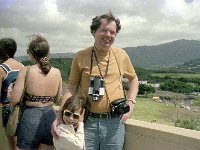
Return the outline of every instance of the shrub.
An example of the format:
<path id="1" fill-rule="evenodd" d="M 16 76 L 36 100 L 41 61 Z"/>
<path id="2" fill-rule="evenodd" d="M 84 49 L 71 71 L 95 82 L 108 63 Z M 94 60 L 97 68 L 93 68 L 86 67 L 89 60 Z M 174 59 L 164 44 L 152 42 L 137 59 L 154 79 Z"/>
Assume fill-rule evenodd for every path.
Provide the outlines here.
<path id="1" fill-rule="evenodd" d="M 184 119 L 178 118 L 175 122 L 175 127 L 185 128 L 186 129 L 198 130 L 198 125 L 199 127 L 200 123 L 198 120 L 190 119 Z"/>

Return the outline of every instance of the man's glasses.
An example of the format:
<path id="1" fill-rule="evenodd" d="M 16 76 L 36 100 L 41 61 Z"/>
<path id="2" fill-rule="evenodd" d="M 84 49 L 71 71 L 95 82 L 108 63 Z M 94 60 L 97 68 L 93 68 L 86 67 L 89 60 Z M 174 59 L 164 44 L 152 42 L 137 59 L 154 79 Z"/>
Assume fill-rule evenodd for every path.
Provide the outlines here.
<path id="1" fill-rule="evenodd" d="M 80 114 L 76 113 L 72 113 L 72 112 L 68 110 L 64 110 L 64 113 L 63 114 L 68 117 L 72 116 L 74 119 L 79 119 L 80 118 Z"/>
<path id="2" fill-rule="evenodd" d="M 109 32 L 111 36 L 116 36 L 116 32 L 115 31 L 104 28 L 100 28 L 99 31 L 103 34 L 107 34 L 105 33 Z"/>

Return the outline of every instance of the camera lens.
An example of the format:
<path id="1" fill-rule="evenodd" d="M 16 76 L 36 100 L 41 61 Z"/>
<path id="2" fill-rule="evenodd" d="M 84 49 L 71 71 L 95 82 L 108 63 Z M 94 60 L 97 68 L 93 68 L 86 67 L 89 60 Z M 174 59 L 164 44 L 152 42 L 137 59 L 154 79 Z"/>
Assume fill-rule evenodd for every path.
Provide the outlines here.
<path id="1" fill-rule="evenodd" d="M 99 99 L 99 95 L 97 94 L 93 94 L 93 100 L 96 101 Z"/>

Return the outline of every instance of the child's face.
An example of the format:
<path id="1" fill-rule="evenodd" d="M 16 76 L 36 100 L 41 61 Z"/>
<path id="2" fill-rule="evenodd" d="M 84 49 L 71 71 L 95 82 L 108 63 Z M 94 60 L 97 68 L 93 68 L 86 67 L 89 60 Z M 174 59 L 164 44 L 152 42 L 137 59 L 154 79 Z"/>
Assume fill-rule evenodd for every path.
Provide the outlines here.
<path id="1" fill-rule="evenodd" d="M 68 110 L 64 110 L 63 115 L 63 120 L 65 124 L 69 124 L 73 125 L 77 124 L 81 116 L 81 109 L 79 109 L 77 110 L 73 112 L 72 112 Z"/>

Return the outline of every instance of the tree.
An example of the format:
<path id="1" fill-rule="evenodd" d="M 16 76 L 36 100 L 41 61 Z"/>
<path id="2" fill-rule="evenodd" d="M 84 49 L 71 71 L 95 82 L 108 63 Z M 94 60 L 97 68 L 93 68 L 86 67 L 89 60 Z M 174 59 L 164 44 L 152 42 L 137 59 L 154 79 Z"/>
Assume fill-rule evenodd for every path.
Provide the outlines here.
<path id="1" fill-rule="evenodd" d="M 139 89 L 138 94 L 143 94 L 150 93 L 154 93 L 155 91 L 155 89 L 150 85 L 143 84 L 139 84 Z"/>
<path id="2" fill-rule="evenodd" d="M 170 91 L 178 93 L 189 93 L 193 92 L 194 89 L 193 88 L 191 85 L 183 82 L 172 79 L 170 80 L 165 81 L 163 84 L 161 84 L 160 88 L 161 90 Z"/>

